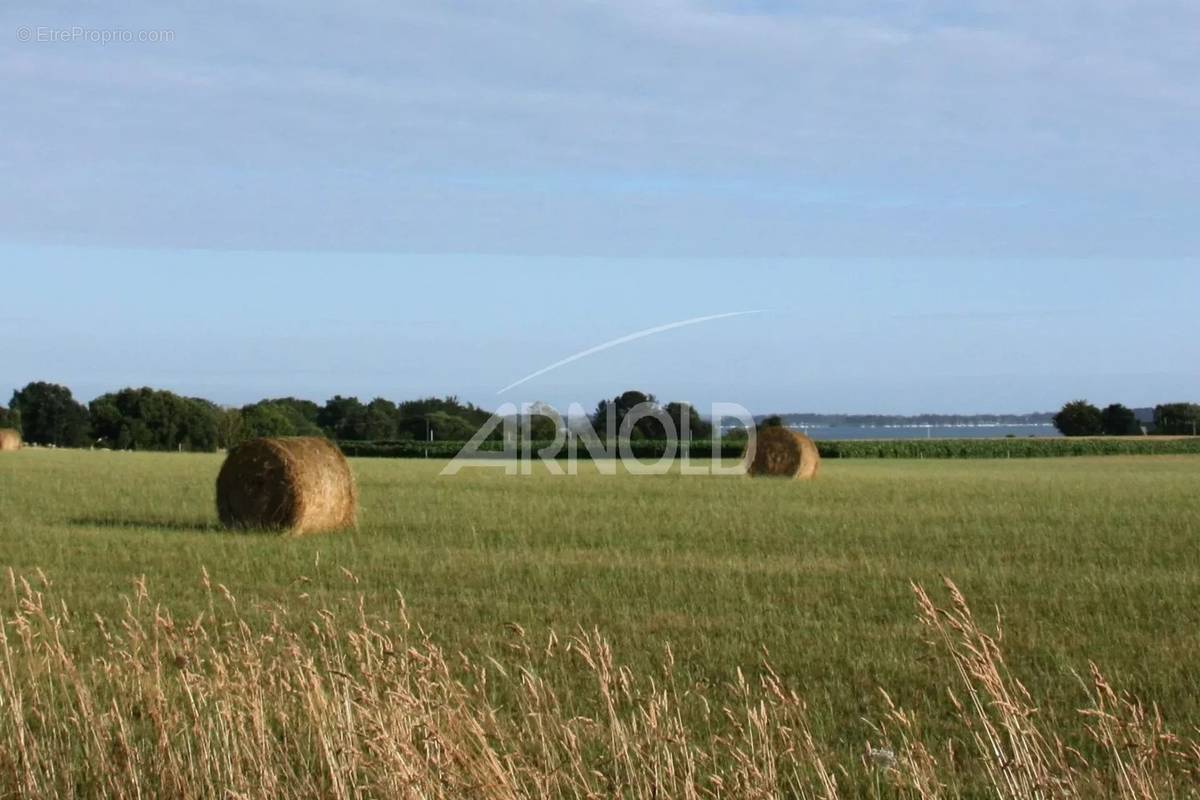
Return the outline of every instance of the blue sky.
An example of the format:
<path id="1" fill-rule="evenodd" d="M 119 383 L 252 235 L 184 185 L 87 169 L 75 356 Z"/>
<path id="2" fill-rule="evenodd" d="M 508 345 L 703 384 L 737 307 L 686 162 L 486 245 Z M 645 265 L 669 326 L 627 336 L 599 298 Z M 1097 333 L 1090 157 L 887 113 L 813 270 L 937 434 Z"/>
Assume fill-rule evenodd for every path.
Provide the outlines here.
<path id="1" fill-rule="evenodd" d="M 30 379 L 61 380 L 85 398 L 127 384 L 153 384 L 236 403 L 271 394 L 392 396 L 453 393 L 489 406 L 503 399 L 589 402 L 635 385 L 669 399 L 741 402 L 754 410 L 967 411 L 1048 409 L 1076 396 L 1135 404 L 1200 397 L 1200 260 L 1200 47 L 1200 8 L 1191 2 L 1057 2 L 1051 6 L 994 2 L 846 3 L 623 0 L 554 2 L 165 4 L 136 1 L 119 5 L 12 2 L 0 10 L 6 44 L 0 50 L 0 272 L 17 299 L 0 312 L 0 397 Z M 495 391 L 544 365 L 611 338 L 676 320 L 752 308 L 766 312 L 661 334 L 562 368 L 503 398 Z M 87 41 L 112 31 L 169 31 L 170 41 Z M 78 38 L 49 41 L 76 26 Z"/>

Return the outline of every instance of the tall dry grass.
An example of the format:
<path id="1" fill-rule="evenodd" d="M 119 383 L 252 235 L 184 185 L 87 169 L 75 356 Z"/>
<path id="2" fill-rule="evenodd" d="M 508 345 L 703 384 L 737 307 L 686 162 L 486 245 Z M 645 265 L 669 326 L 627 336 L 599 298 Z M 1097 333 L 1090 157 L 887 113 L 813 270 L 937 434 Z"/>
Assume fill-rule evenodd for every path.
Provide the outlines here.
<path id="1" fill-rule="evenodd" d="M 137 580 L 120 619 L 80 616 L 56 601 L 46 575 L 20 576 L 10 572 L 0 635 L 0 797 L 259 798 L 836 798 L 840 797 L 1163 798 L 1196 794 L 1200 754 L 1196 741 L 1169 733 L 1156 712 L 1112 688 L 1094 665 L 1082 683 L 1078 730 L 1053 731 L 1003 658 L 1000 630 L 986 631 L 952 583 L 944 609 L 915 585 L 918 618 L 959 679 L 942 688 L 956 705 L 960 730 L 936 740 L 923 732 L 918 719 L 883 696 L 875 740 L 852 752 L 817 740 L 807 721 L 804 700 L 766 663 L 754 680 L 734 669 L 722 703 L 679 678 L 669 646 L 655 675 L 635 675 L 618 663 L 607 641 L 595 630 L 537 639 L 514 628 L 511 659 L 500 660 L 445 653 L 401 611 L 395 619 L 368 618 L 362 602 L 351 617 L 320 610 L 300 623 L 282 613 L 265 629 L 253 629 L 240 615 L 236 598 L 204 576 L 209 609 L 194 619 L 178 620 Z M 590 695 L 567 696 L 546 677 L 550 665 L 583 672 Z"/>

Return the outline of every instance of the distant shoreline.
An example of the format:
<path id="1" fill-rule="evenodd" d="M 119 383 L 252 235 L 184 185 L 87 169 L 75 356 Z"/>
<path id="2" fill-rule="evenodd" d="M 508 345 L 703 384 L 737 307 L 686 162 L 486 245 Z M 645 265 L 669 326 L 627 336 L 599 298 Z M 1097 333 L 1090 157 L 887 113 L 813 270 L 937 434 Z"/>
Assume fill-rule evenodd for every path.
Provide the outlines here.
<path id="1" fill-rule="evenodd" d="M 858 425 L 805 425 L 787 424 L 789 428 L 802 432 L 816 440 L 881 440 L 966 439 L 1061 438 L 1061 433 L 1050 423 L 1015 424 L 1001 423 L 976 423 L 972 424 L 910 424 Z"/>

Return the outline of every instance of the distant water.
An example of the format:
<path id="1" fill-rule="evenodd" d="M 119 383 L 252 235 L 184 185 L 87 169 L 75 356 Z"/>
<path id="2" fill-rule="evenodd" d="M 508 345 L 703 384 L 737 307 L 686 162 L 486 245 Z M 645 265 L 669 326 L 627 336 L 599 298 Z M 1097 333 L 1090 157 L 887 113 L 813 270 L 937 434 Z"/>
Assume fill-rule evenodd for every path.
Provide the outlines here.
<path id="1" fill-rule="evenodd" d="M 795 428 L 818 440 L 916 439 L 1003 438 L 1011 436 L 1019 438 L 1056 438 L 1061 435 L 1053 425 L 992 425 L 954 426 L 838 427 Z"/>

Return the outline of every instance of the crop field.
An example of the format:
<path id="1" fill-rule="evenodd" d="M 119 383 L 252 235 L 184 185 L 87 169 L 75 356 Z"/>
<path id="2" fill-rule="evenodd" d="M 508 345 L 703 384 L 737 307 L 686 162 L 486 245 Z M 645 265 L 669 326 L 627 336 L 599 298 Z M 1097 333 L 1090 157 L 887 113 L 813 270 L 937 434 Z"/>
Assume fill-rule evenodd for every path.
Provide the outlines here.
<path id="1" fill-rule="evenodd" d="M 1115 686 L 1157 706 L 1171 731 L 1194 738 L 1200 712 L 1200 455 L 991 460 L 830 460 L 815 483 L 688 476 L 602 476 L 586 463 L 577 477 L 512 477 L 484 468 L 440 478 L 441 461 L 352 459 L 361 494 L 360 525 L 354 532 L 295 539 L 225 532 L 217 526 L 213 492 L 220 456 L 27 450 L 0 457 L 0 564 L 12 572 L 3 577 L 4 657 L 0 664 L 0 796 L 48 794 L 67 785 L 77 794 L 204 795 L 200 775 L 222 769 L 214 786 L 240 786 L 243 796 L 480 796 L 509 780 L 512 791 L 493 796 L 835 796 L 983 796 L 1017 767 L 968 756 L 981 727 L 963 722 L 972 704 L 938 620 L 960 620 L 941 580 L 951 578 L 974 609 L 974 618 L 951 631 L 965 642 L 987 630 L 1003 651 L 1003 674 L 1027 687 L 1040 729 L 1080 752 L 1064 757 L 1102 795 L 1123 792 L 1102 737 L 1086 737 L 1078 711 L 1096 704 L 1090 662 Z M 454 715 L 417 703 L 431 718 L 402 738 L 437 769 L 400 780 L 374 745 L 332 747 L 295 720 L 321 717 L 310 697 L 333 698 L 331 736 L 350 736 L 342 707 L 395 715 L 401 694 L 371 688 L 388 659 L 371 660 L 372 641 L 391 659 L 416 651 L 403 670 L 440 661 L 464 694 L 438 693 L 446 707 L 489 706 L 474 747 L 430 746 L 430 730 Z M 265 756 L 223 759 L 209 753 L 225 704 L 197 709 L 198 682 L 275 699 L 257 722 L 278 737 L 279 764 L 268 782 Z M 653 702 L 668 683 L 674 723 L 696 735 L 696 764 L 650 733 Z M 498 751 L 505 729 L 522 742 L 486 770 L 473 761 L 485 740 Z M 945 794 L 919 784 L 926 745 Z M 1164 782 L 1186 774 L 1164 758 L 1144 768 Z M 287 639 L 310 667 L 293 669 L 274 648 Z M 922 613 L 913 582 L 951 614 Z M 428 687 L 432 679 L 406 671 L 396 685 Z M 343 699 L 331 674 L 364 684 Z M 588 720 L 604 730 L 591 739 L 570 726 Z M 379 729 L 397 737 L 404 724 L 382 715 Z M 122 658 L 140 678 L 107 673 Z M 105 731 L 78 742 L 71 725 Z M 311 671 L 324 689 L 295 689 Z M 544 739 L 581 745 L 535 744 L 534 718 Z M 192 705 L 171 705 L 191 685 Z M 173 776 L 154 772 L 150 763 L 172 764 Z M 756 728 L 760 706 L 774 721 Z"/>

